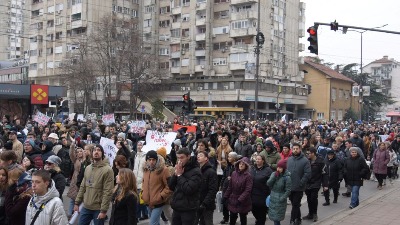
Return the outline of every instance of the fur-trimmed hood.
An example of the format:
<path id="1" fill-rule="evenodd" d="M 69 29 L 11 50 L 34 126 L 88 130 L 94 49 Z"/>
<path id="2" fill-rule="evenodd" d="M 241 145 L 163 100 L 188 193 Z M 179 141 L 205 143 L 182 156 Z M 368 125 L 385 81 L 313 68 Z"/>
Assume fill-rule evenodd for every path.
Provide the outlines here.
<path id="1" fill-rule="evenodd" d="M 164 169 L 166 165 L 165 166 L 165 161 L 163 157 L 159 155 L 157 155 L 158 158 L 154 169 L 152 169 L 158 173 L 158 174 L 162 172 Z M 144 172 L 152 170 L 149 168 L 151 167 L 149 167 L 147 162 L 146 161 L 143 165 L 143 170 Z"/>

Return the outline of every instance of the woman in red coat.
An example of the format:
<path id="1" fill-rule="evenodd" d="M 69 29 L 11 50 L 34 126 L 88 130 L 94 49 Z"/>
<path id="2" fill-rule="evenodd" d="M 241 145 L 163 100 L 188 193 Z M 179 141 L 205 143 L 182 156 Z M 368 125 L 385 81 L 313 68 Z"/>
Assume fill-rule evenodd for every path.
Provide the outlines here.
<path id="1" fill-rule="evenodd" d="M 247 225 L 247 214 L 251 211 L 252 207 L 251 194 L 253 184 L 253 180 L 251 175 L 249 171 L 250 165 L 249 167 L 250 160 L 246 157 L 244 157 L 235 164 L 235 171 L 232 173 L 230 182 L 226 192 L 225 191 L 224 197 L 228 202 L 228 209 L 230 212 L 230 225 L 235 225 L 239 213 L 241 225 Z"/>

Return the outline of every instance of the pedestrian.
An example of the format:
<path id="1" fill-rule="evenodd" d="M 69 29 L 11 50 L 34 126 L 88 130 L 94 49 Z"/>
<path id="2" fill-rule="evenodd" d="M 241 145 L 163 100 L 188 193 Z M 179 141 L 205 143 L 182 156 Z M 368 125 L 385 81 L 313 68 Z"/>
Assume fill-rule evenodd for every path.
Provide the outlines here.
<path id="1" fill-rule="evenodd" d="M 376 187 L 380 190 L 382 189 L 383 181 L 385 178 L 386 180 L 387 172 L 387 164 L 389 163 L 390 159 L 389 151 L 387 149 L 386 143 L 382 142 L 378 144 L 378 150 L 375 151 L 373 155 L 373 170 L 374 174 L 378 181 L 378 186 Z"/>
<path id="2" fill-rule="evenodd" d="M 307 201 L 309 213 L 301 219 L 305 220 L 313 220 L 313 222 L 318 221 L 318 217 L 317 213 L 318 207 L 318 194 L 320 187 L 321 189 L 322 180 L 325 164 L 324 160 L 321 156 L 317 154 L 317 151 L 315 147 L 311 147 L 306 151 L 306 155 L 309 160 L 311 169 L 311 176 L 306 185 L 305 193 L 307 197 Z"/>
<path id="3" fill-rule="evenodd" d="M 163 207 L 166 202 L 170 197 L 172 193 L 168 186 L 168 180 L 170 176 L 169 170 L 165 165 L 164 159 L 155 152 L 157 151 L 151 150 L 146 153 L 146 162 L 143 168 L 142 198 L 145 204 L 148 205 L 149 213 L 150 225 L 155 225 L 160 224 L 160 219 Z"/>
<path id="4" fill-rule="evenodd" d="M 394 167 L 397 162 L 397 155 L 394 151 L 394 150 L 389 147 L 389 153 L 390 159 L 388 164 L 387 165 L 387 173 L 390 183 L 393 184 L 393 178 L 394 180 L 396 176 L 395 175 L 393 172 Z"/>
<path id="5" fill-rule="evenodd" d="M 39 146 L 41 150 L 43 162 L 46 162 L 47 158 L 48 158 L 52 155 L 56 155 L 55 154 L 52 150 L 53 146 L 54 146 L 52 142 L 48 140 L 45 141 L 39 144 Z"/>
<path id="6" fill-rule="evenodd" d="M 325 202 L 322 206 L 326 206 L 330 205 L 330 191 L 332 188 L 334 197 L 333 203 L 337 203 L 339 192 L 340 184 L 343 178 L 343 165 L 341 160 L 336 156 L 335 151 L 336 150 L 331 150 L 327 152 L 327 158 L 325 161 L 325 165 L 323 177 L 323 188 L 325 200 Z"/>
<path id="7" fill-rule="evenodd" d="M 267 140 L 265 144 L 265 149 L 259 154 L 262 155 L 263 155 L 266 160 L 266 161 L 271 168 L 271 169 L 275 170 L 278 162 L 281 160 L 280 154 L 277 151 L 272 141 L 271 140 Z"/>
<path id="8" fill-rule="evenodd" d="M 216 172 L 209 161 L 209 157 L 208 153 L 204 151 L 197 152 L 197 160 L 200 166 L 201 171 L 202 175 L 202 180 L 200 190 L 200 204 L 198 212 L 198 225 L 213 225 L 213 213 L 216 208 L 215 201 L 215 197 L 217 193 L 218 189 L 218 180 Z M 196 223 L 197 225 L 197 220 Z"/>
<path id="9" fill-rule="evenodd" d="M 136 145 L 137 152 L 136 155 L 134 162 L 134 167 L 133 171 L 136 178 L 137 186 L 138 190 L 136 191 L 140 194 L 142 189 L 143 173 L 143 165 L 145 164 L 146 160 L 146 153 L 142 151 L 143 146 L 143 142 L 142 141 L 138 141 Z M 144 220 L 148 219 L 148 211 L 146 206 L 143 202 L 143 204 L 139 202 L 137 208 L 137 216 L 138 220 Z"/>
<path id="10" fill-rule="evenodd" d="M 268 214 L 270 220 L 274 221 L 274 225 L 280 225 L 280 221 L 283 221 L 285 217 L 287 205 L 287 199 L 291 192 L 291 178 L 290 172 L 287 171 L 287 160 L 282 160 L 278 162 L 276 171 L 272 173 L 270 177 L 267 182 L 267 185 L 271 188 L 270 199 L 270 204 Z"/>
<path id="11" fill-rule="evenodd" d="M 363 184 L 363 180 L 365 176 L 369 173 L 369 168 L 364 158 L 361 157 L 358 152 L 358 148 L 356 147 L 352 147 L 348 150 L 350 150 L 351 157 L 346 159 L 344 166 L 344 174 L 347 184 L 350 185 L 352 191 L 351 192 L 351 201 L 349 207 L 351 210 L 359 205 L 359 192 L 360 188 Z"/>
<path id="12" fill-rule="evenodd" d="M 191 158 L 189 149 L 185 147 L 179 149 L 176 153 L 178 161 L 175 167 L 175 174 L 170 178 L 169 183 L 169 188 L 173 191 L 173 195 L 171 201 L 171 206 L 173 210 L 172 221 L 172 225 L 189 225 L 194 224 L 196 219 L 196 215 L 200 205 L 200 190 L 202 179 L 202 177 L 200 169 L 195 158 Z"/>
<path id="13" fill-rule="evenodd" d="M 247 214 L 251 211 L 252 205 L 251 197 L 251 193 L 253 185 L 253 179 L 250 173 L 250 160 L 246 157 L 244 157 L 235 163 L 235 170 L 231 176 L 231 180 L 227 189 L 224 195 L 224 201 L 228 201 L 228 207 L 230 214 L 230 225 L 235 225 L 237 220 L 238 216 L 240 216 L 240 221 L 241 225 L 247 225 Z"/>
<path id="14" fill-rule="evenodd" d="M 49 172 L 45 170 L 38 170 L 33 173 L 32 178 L 32 189 L 34 194 L 31 198 L 29 203 L 26 209 L 26 219 L 25 225 L 56 225 L 67 224 L 68 222 L 67 218 L 62 201 L 59 197 L 59 193 L 55 187 L 55 183 L 51 178 L 51 176 Z"/>
<path id="15" fill-rule="evenodd" d="M 5 198 L 6 192 L 8 188 L 8 170 L 4 167 L 0 166 L 0 224 L 4 225 L 8 224 L 6 218 L 5 207 L 4 202 L 5 204 Z"/>
<path id="16" fill-rule="evenodd" d="M 13 130 L 9 132 L 9 139 L 12 143 L 12 150 L 16 153 L 17 157 L 17 161 L 19 164 L 22 160 L 23 150 L 23 144 L 18 140 L 17 135 L 18 132 Z"/>
<path id="17" fill-rule="evenodd" d="M 24 146 L 24 156 L 27 157 L 28 157 L 34 162 L 33 165 L 36 169 L 43 169 L 44 165 L 43 158 L 42 160 L 42 155 L 40 151 L 40 149 L 38 149 L 34 141 L 35 140 L 29 140 L 29 139 L 25 141 Z"/>
<path id="18" fill-rule="evenodd" d="M 109 206 L 111 199 L 114 182 L 113 172 L 108 163 L 104 161 L 105 156 L 104 151 L 102 146 L 97 144 L 92 152 L 92 157 L 93 163 L 86 167 L 81 185 L 75 201 L 74 211 L 78 211 L 80 214 L 78 225 L 89 225 L 93 219 L 94 225 L 103 225 Z M 83 209 L 79 210 L 80 203 L 83 203 Z"/>
<path id="19" fill-rule="evenodd" d="M 223 173 L 223 179 L 222 177 L 220 188 L 222 192 L 222 196 L 223 196 L 227 189 L 229 185 L 231 178 L 231 176 L 235 169 L 235 164 L 238 159 L 238 154 L 235 152 L 230 152 L 228 155 L 227 165 L 224 170 Z M 226 224 L 229 222 L 229 218 L 230 216 L 229 211 L 227 207 L 227 202 L 223 202 L 223 220 L 219 223 L 222 224 Z"/>
<path id="20" fill-rule="evenodd" d="M 136 216 L 138 197 L 136 183 L 136 179 L 133 173 L 133 171 L 128 168 L 120 168 L 118 174 L 116 177 L 116 182 L 117 184 L 114 190 L 112 198 L 112 207 L 110 220 L 109 225 L 137 225 L 138 220 Z"/>
<path id="21" fill-rule="evenodd" d="M 51 155 L 46 161 L 44 169 L 48 171 L 51 175 L 51 179 L 54 181 L 55 185 L 55 187 L 59 193 L 59 197 L 62 201 L 62 196 L 66 185 L 66 181 L 65 177 L 62 172 L 59 166 L 61 162 L 61 160 L 58 156 L 54 155 Z"/>
<path id="22" fill-rule="evenodd" d="M 268 208 L 265 203 L 265 200 L 268 195 L 270 195 L 270 189 L 267 184 L 267 180 L 268 181 L 273 171 L 272 170 L 267 163 L 263 155 L 258 155 L 255 159 L 255 164 L 251 168 L 251 174 L 253 178 L 253 185 L 251 193 L 252 205 L 252 213 L 256 220 L 255 225 L 265 225 L 266 220 L 266 216 L 268 212 Z"/>
<path id="23" fill-rule="evenodd" d="M 291 177 L 291 193 L 289 197 L 292 206 L 290 224 L 293 225 L 301 225 L 301 209 L 300 211 L 301 202 L 304 192 L 307 186 L 306 186 L 311 176 L 311 169 L 309 160 L 305 157 L 302 151 L 299 143 L 294 143 L 292 149 L 292 156 L 288 158 L 287 165 L 287 169 L 289 173 L 290 171 Z"/>

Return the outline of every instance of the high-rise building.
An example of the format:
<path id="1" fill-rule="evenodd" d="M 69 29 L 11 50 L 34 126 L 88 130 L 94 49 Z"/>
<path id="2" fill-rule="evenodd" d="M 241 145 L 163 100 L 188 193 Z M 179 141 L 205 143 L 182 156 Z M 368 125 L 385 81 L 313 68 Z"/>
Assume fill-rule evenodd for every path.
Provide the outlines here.
<path id="1" fill-rule="evenodd" d="M 137 17 L 138 5 L 138 0 L 41 0 L 31 0 L 29 4 L 30 10 L 30 25 L 28 34 L 29 36 L 29 59 L 30 63 L 29 78 L 37 83 L 53 85 L 60 85 L 61 64 L 68 54 L 73 54 L 74 50 L 78 49 L 80 40 L 87 38 L 94 29 L 99 26 L 103 18 L 114 15 L 120 17 L 125 17 L 133 18 Z"/>
<path id="2" fill-rule="evenodd" d="M 247 117 L 253 113 L 255 97 L 256 57 L 254 50 L 256 45 L 257 25 L 257 20 L 260 16 L 260 32 L 265 35 L 265 42 L 260 52 L 258 109 L 261 118 L 274 117 L 276 112 L 276 103 L 281 103 L 281 113 L 291 114 L 297 111 L 297 106 L 306 103 L 306 95 L 307 91 L 302 84 L 304 72 L 299 70 L 298 64 L 303 62 L 298 53 L 304 49 L 304 45 L 299 43 L 299 38 L 304 36 L 304 16 L 305 4 L 295 0 L 274 0 L 270 1 L 244 0 L 198 0 L 194 1 L 186 0 L 144 0 L 141 9 L 141 18 L 144 38 L 153 43 L 145 47 L 159 55 L 159 68 L 164 72 L 166 80 L 160 85 L 162 100 L 171 105 L 177 104 L 182 101 L 182 94 L 191 91 L 191 97 L 196 101 L 198 106 L 239 107 L 244 108 L 243 115 Z M 258 5 L 260 5 L 260 15 L 258 13 Z"/>
<path id="3" fill-rule="evenodd" d="M 27 18 L 25 6 L 25 0 L 5 0 L 0 2 L 0 25 L 1 29 L 0 36 L 0 60 L 12 60 L 24 58 L 24 42 L 23 44 L 25 34 L 24 31 L 24 27 Z"/>

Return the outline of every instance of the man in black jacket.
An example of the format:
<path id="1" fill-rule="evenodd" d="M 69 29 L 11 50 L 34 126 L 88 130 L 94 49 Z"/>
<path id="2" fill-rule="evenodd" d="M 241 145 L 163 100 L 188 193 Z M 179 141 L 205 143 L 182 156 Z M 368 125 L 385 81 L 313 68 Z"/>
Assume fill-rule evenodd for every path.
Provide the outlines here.
<path id="1" fill-rule="evenodd" d="M 330 189 L 334 190 L 333 191 L 334 197 L 333 203 L 337 203 L 337 201 L 339 193 L 340 183 L 343 178 L 343 162 L 339 159 L 336 157 L 335 152 L 332 150 L 327 152 L 327 157 L 325 160 L 325 165 L 323 177 L 323 188 L 325 200 L 326 202 L 322 205 L 326 206 L 330 205 Z"/>
<path id="2" fill-rule="evenodd" d="M 235 152 L 240 155 L 244 157 L 251 158 L 252 154 L 253 154 L 252 147 L 251 145 L 246 142 L 246 137 L 243 133 L 241 134 L 240 134 L 238 142 L 235 146 Z"/>
<path id="3" fill-rule="evenodd" d="M 188 148 L 184 147 L 184 148 L 179 149 L 176 153 L 178 161 L 175 167 L 175 173 L 170 179 L 168 184 L 170 189 L 174 191 L 171 202 L 171 206 L 173 210 L 172 220 L 172 224 L 177 225 L 189 225 L 194 224 L 196 219 L 196 215 L 200 205 L 200 190 L 202 179 L 201 171 L 197 164 L 196 159 L 190 157 L 190 152 Z"/>
<path id="4" fill-rule="evenodd" d="M 202 151 L 197 154 L 197 160 L 200 166 L 201 171 L 202 175 L 202 180 L 200 190 L 200 206 L 198 212 L 198 224 L 203 225 L 213 225 L 213 213 L 216 208 L 215 201 L 215 197 L 218 190 L 218 181 L 216 172 L 213 168 L 209 162 L 208 153 L 204 151 Z M 197 225 L 197 220 L 196 223 Z"/>
<path id="5" fill-rule="evenodd" d="M 322 182 L 322 177 L 325 165 L 324 160 L 321 156 L 317 155 L 317 151 L 314 147 L 310 147 L 309 150 L 307 150 L 306 154 L 310 162 L 311 170 L 311 177 L 307 184 L 307 186 L 305 192 L 306 193 L 309 212 L 310 213 L 302 218 L 302 219 L 306 220 L 310 220 L 312 219 L 315 223 L 318 219 L 317 213 L 318 203 L 318 192 L 321 186 Z"/>

